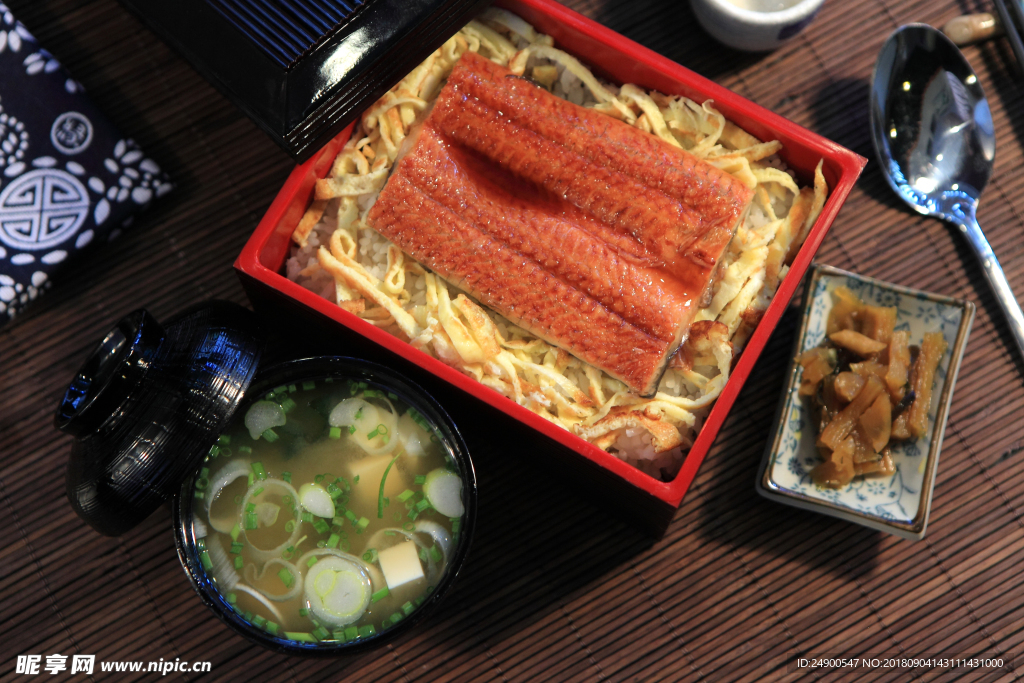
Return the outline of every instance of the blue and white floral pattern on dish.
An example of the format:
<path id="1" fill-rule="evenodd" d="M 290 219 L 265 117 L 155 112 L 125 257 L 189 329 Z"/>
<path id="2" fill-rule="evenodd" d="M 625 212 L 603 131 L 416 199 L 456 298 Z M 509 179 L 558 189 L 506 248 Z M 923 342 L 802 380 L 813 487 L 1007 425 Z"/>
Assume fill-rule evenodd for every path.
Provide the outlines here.
<path id="1" fill-rule="evenodd" d="M 881 282 L 825 266 L 815 265 L 811 272 L 804 307 L 804 315 L 780 409 L 774 436 L 767 450 L 758 482 L 758 490 L 767 497 L 804 508 L 826 513 L 909 538 L 923 538 L 927 522 L 928 508 L 952 390 L 974 312 L 974 304 Z M 800 369 L 795 356 L 823 342 L 828 316 L 833 304 L 832 293 L 839 286 L 846 286 L 868 304 L 897 307 L 897 330 L 909 330 L 911 345 L 920 344 L 926 332 L 942 331 L 949 348 L 937 368 L 926 436 L 911 442 L 893 443 L 891 451 L 896 469 L 891 476 L 858 476 L 846 487 L 838 490 L 815 486 L 809 473 L 821 460 L 815 445 L 816 430 L 811 421 L 810 408 L 798 394 Z"/>

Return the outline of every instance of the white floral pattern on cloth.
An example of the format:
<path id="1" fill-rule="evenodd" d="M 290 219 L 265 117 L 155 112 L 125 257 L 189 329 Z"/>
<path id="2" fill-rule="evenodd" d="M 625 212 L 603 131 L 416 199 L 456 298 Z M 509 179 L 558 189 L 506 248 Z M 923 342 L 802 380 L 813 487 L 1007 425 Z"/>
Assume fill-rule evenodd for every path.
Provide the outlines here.
<path id="1" fill-rule="evenodd" d="M 132 139 L 124 139 L 116 143 L 112 156 L 105 159 L 104 164 L 107 171 L 117 176 L 116 183 L 105 184 L 102 179 L 95 176 L 89 179 L 89 188 L 102 196 L 96 206 L 94 217 L 97 225 L 102 224 L 109 216 L 112 203 L 123 203 L 129 199 L 136 204 L 145 205 L 155 197 L 162 196 L 172 189 L 172 185 L 163 178 L 160 168 L 153 160 L 146 158 Z"/>
<path id="2" fill-rule="evenodd" d="M 157 165 L 132 140 L 122 137 L 84 95 L 81 87 L 14 17 L 6 5 L 0 2 L 0 327 L 50 286 L 57 269 L 92 242 L 114 240 L 134 219 L 136 213 L 173 187 Z"/>
<path id="3" fill-rule="evenodd" d="M 15 52 L 20 52 L 25 42 L 35 42 L 34 37 L 20 23 L 16 21 L 11 12 L 6 5 L 0 3 L 0 52 L 8 51 Z"/>
<path id="4" fill-rule="evenodd" d="M 24 158 L 29 146 L 29 135 L 24 123 L 5 111 L 0 98 L 0 171 L 9 177 L 24 171 Z"/>
<path id="5" fill-rule="evenodd" d="M 811 423 L 810 408 L 799 396 L 799 366 L 794 360 L 787 377 L 789 381 L 780 414 L 783 418 L 774 441 L 776 449 L 766 454 L 767 479 L 772 483 L 772 493 L 804 501 L 798 506 L 812 508 L 817 501 L 831 507 L 818 510 L 839 516 L 844 511 L 870 516 L 882 522 L 914 523 L 920 508 L 923 490 L 933 483 L 926 480 L 926 461 L 933 439 L 943 436 L 936 428 L 940 401 L 934 399 L 929 411 L 927 436 L 915 441 L 892 444 L 891 452 L 897 470 L 892 476 L 882 478 L 859 476 L 843 489 L 838 490 L 815 486 L 809 473 L 821 460 L 815 445 L 816 431 Z M 846 286 L 868 304 L 897 307 L 897 330 L 909 330 L 912 344 L 920 344 L 925 332 L 942 331 L 949 349 L 937 368 L 933 396 L 939 396 L 946 384 L 961 323 L 965 314 L 964 305 L 939 296 L 898 287 L 854 275 L 823 272 L 817 266 L 810 281 L 814 288 L 806 312 L 806 331 L 798 343 L 796 355 L 816 346 L 824 339 L 828 315 L 833 305 L 832 293 L 838 286 Z"/>

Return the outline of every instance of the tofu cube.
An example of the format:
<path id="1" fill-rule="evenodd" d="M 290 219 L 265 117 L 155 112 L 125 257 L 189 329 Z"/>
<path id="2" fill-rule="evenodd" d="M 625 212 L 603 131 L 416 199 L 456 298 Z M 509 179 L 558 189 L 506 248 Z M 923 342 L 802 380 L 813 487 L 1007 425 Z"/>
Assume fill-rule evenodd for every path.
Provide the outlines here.
<path id="1" fill-rule="evenodd" d="M 423 570 L 416 544 L 411 541 L 407 541 L 378 552 L 379 563 L 389 590 L 394 590 L 398 587 L 424 577 Z"/>
<path id="2" fill-rule="evenodd" d="M 349 462 L 347 478 L 352 486 L 351 496 L 354 503 L 348 507 L 369 506 L 376 511 L 381 479 L 388 465 L 394 457 L 393 455 L 382 455 L 378 456 L 368 456 Z M 406 477 L 400 469 L 400 461 L 396 461 L 389 472 L 385 484 L 384 496 L 389 497 L 398 496 L 407 486 Z M 354 483 L 356 476 L 360 477 L 358 483 Z"/>

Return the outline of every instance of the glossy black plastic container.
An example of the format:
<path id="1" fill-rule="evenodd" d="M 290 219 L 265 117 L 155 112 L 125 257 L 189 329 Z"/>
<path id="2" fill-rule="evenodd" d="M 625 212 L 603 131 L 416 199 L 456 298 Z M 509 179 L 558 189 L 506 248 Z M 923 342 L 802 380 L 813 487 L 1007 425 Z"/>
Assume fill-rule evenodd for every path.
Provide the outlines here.
<path id="1" fill-rule="evenodd" d="M 238 106 L 299 162 L 304 161 L 344 128 L 460 28 L 486 3 L 479 0 L 184 0 L 120 0 L 187 59 L 195 69 Z"/>
<path id="2" fill-rule="evenodd" d="M 277 386 L 327 378 L 362 381 L 388 388 L 404 402 L 424 415 L 437 431 L 445 449 L 457 464 L 463 483 L 463 502 L 465 509 L 454 551 L 439 584 L 422 604 L 406 618 L 375 635 L 346 643 L 327 641 L 312 643 L 294 641 L 274 636 L 247 621 L 234 610 L 202 567 L 195 541 L 193 524 L 195 499 L 193 495 L 197 471 L 186 480 L 174 502 L 175 535 L 178 554 L 194 588 L 207 606 L 230 627 L 248 639 L 265 647 L 289 654 L 328 655 L 363 652 L 377 647 L 410 630 L 444 598 L 457 578 L 468 552 L 474 525 L 477 503 L 477 489 L 474 469 L 463 441 L 454 424 L 438 403 L 421 389 L 382 366 L 347 357 L 316 357 L 286 362 L 260 371 L 247 393 L 249 399 L 238 409 L 243 412 L 249 403 L 259 399 Z"/>
<path id="3" fill-rule="evenodd" d="M 201 600 L 228 626 L 254 643 L 286 654 L 335 655 L 367 651 L 409 630 L 447 595 L 465 562 L 475 525 L 477 490 L 474 468 L 464 442 L 451 418 L 429 394 L 392 370 L 359 359 L 327 356 L 301 359 L 257 368 L 264 344 L 253 312 L 228 302 L 211 302 L 194 307 L 162 325 L 143 309 L 124 317 L 94 349 L 69 385 L 55 415 L 55 427 L 74 438 L 67 470 L 67 497 L 78 515 L 101 533 L 115 537 L 135 527 L 165 501 L 173 501 L 176 545 L 180 561 Z M 214 442 L 237 415 L 278 386 L 328 378 L 368 382 L 389 390 L 427 419 L 462 479 L 462 501 L 465 509 L 453 551 L 439 581 L 427 598 L 409 616 L 373 635 L 348 642 L 329 640 L 302 642 L 274 635 L 254 625 L 233 609 L 204 570 L 196 544 L 193 510 L 195 482 Z"/>

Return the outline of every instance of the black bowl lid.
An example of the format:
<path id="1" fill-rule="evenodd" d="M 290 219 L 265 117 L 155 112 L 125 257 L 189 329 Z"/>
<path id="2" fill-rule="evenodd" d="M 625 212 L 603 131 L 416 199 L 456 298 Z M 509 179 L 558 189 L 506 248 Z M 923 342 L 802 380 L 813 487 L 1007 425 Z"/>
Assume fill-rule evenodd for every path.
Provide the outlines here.
<path id="1" fill-rule="evenodd" d="M 114 536 L 133 528 L 177 492 L 183 480 L 193 472 L 236 410 L 256 370 L 263 344 L 254 313 L 233 303 L 214 301 L 194 307 L 161 326 L 146 310 L 137 310 L 120 321 L 93 350 L 68 387 L 55 413 L 55 427 L 75 438 L 67 469 L 67 494 L 76 513 L 101 533 Z"/>

